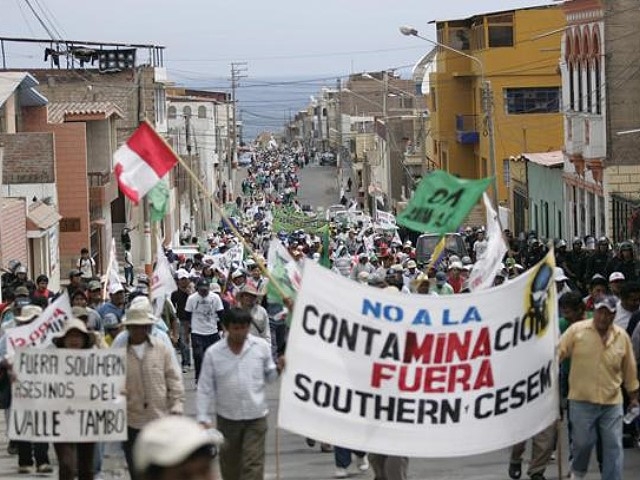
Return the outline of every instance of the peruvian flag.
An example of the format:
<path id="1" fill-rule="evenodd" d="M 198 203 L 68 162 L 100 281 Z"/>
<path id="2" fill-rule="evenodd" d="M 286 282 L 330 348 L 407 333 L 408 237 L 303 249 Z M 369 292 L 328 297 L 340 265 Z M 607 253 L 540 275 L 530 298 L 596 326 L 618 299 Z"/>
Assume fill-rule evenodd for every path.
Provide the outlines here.
<path id="1" fill-rule="evenodd" d="M 115 167 L 115 174 L 117 178 L 120 190 L 133 202 L 137 204 L 141 198 L 155 186 L 165 174 L 175 166 L 178 161 L 177 156 L 169 146 L 158 134 L 149 123 L 143 122 L 126 142 L 114 153 Z"/>

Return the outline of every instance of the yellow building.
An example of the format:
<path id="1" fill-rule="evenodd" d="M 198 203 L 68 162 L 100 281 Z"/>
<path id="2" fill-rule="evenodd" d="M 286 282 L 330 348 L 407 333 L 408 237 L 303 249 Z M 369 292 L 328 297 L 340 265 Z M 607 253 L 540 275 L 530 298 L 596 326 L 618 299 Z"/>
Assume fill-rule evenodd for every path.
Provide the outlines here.
<path id="1" fill-rule="evenodd" d="M 482 14 L 465 19 L 436 21 L 438 41 L 469 56 L 438 46 L 435 72 L 429 76 L 432 146 L 434 157 L 441 168 L 464 178 L 477 178 L 493 175 L 486 110 L 488 101 L 483 102 L 483 92 L 489 91 L 493 113 L 498 201 L 508 206 L 509 158 L 525 152 L 542 152 L 562 149 L 563 129 L 561 109 L 561 81 L 559 69 L 560 41 L 565 19 L 560 7 L 552 5 Z M 490 88 L 483 90 L 483 81 L 489 82 Z"/>

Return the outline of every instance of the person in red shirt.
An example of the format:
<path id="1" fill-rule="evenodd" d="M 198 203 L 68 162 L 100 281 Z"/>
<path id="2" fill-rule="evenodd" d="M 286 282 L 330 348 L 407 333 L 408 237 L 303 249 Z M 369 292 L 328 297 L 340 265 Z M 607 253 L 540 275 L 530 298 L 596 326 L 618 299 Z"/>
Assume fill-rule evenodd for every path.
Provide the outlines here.
<path id="1" fill-rule="evenodd" d="M 462 289 L 464 281 L 464 278 L 461 274 L 463 267 L 462 263 L 456 261 L 451 263 L 449 267 L 448 279 L 448 283 L 453 287 L 454 293 L 459 293 Z"/>
<path id="2" fill-rule="evenodd" d="M 48 277 L 43 274 L 37 277 L 36 282 L 36 288 L 32 295 L 33 298 L 43 298 L 49 301 L 54 295 L 54 293 L 48 289 L 48 285 L 49 281 Z"/>

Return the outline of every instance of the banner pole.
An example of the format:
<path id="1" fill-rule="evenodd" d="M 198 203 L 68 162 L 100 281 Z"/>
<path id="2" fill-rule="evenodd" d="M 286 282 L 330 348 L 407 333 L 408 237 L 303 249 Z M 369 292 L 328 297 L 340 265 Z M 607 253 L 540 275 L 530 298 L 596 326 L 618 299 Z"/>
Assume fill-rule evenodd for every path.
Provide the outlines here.
<path id="1" fill-rule="evenodd" d="M 108 266 L 106 272 L 106 276 L 104 284 L 102 290 L 102 300 L 106 302 L 107 296 L 107 290 L 111 271 L 114 258 L 114 253 L 115 239 L 112 239 L 112 242 L 110 246 L 109 261 Z"/>

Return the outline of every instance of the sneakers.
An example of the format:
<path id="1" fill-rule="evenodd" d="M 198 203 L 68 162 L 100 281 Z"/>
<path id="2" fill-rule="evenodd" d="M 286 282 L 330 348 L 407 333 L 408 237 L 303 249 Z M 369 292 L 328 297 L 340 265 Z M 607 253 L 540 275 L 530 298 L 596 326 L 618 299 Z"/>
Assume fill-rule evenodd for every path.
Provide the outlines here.
<path id="1" fill-rule="evenodd" d="M 362 472 L 364 472 L 368 470 L 370 466 L 367 455 L 362 456 L 364 457 L 358 457 L 357 462 L 358 470 Z"/>
<path id="2" fill-rule="evenodd" d="M 53 473 L 53 468 L 48 463 L 44 463 L 36 467 L 37 474 L 38 473 Z"/>
<path id="3" fill-rule="evenodd" d="M 337 468 L 334 475 L 334 478 L 341 479 L 347 478 L 348 477 L 348 473 L 347 469 L 341 468 Z"/>
<path id="4" fill-rule="evenodd" d="M 31 466 L 19 466 L 18 471 L 19 474 L 32 474 L 33 472 L 33 467 Z"/>

